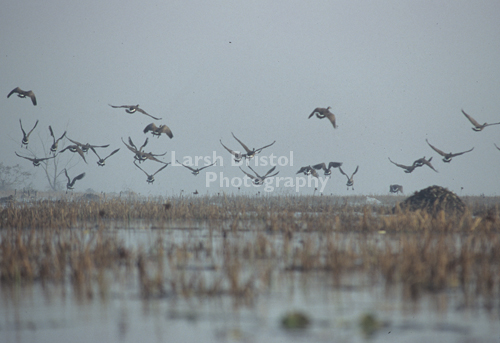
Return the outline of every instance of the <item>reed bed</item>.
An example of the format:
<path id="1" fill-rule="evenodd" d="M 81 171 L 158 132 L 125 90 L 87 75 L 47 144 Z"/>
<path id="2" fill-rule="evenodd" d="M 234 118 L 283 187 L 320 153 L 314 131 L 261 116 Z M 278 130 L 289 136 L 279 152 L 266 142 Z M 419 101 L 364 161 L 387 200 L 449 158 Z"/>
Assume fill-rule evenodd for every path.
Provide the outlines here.
<path id="1" fill-rule="evenodd" d="M 333 287 L 337 287 L 354 275 L 363 277 L 368 285 L 383 284 L 389 289 L 398 286 L 404 299 L 417 300 L 423 295 L 444 292 L 459 294 L 466 305 L 480 303 L 489 308 L 498 308 L 500 287 L 500 224 L 498 202 L 482 198 L 466 199 L 469 208 L 463 216 L 450 216 L 443 212 L 433 216 L 423 212 L 404 212 L 394 208 L 396 197 L 378 197 L 379 205 L 366 204 L 366 197 L 290 196 L 262 197 L 222 196 L 211 197 L 180 197 L 145 199 L 126 199 L 118 198 L 89 200 L 85 197 L 6 204 L 0 211 L 0 284 L 2 288 L 34 283 L 46 285 L 71 285 L 75 296 L 81 299 L 90 299 L 97 295 L 105 299 L 116 280 L 125 281 L 145 299 L 168 297 L 199 298 L 229 296 L 236 304 L 251 305 L 259 295 L 273 290 L 281 279 L 296 275 L 308 278 L 319 275 L 330 279 Z M 153 238 L 149 244 L 125 244 L 116 233 L 118 227 L 124 230 L 134 229 L 138 222 L 145 226 Z M 171 232 L 179 230 L 178 223 L 185 225 L 183 239 L 170 239 Z"/>

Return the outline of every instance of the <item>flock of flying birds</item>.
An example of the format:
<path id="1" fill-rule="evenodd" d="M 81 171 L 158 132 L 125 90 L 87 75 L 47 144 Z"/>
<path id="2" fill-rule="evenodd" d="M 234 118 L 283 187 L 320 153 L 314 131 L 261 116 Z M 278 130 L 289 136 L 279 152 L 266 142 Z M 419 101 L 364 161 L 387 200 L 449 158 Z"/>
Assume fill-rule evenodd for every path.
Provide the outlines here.
<path id="1" fill-rule="evenodd" d="M 48 129 L 53 140 L 50 148 L 49 157 L 40 158 L 23 156 L 15 152 L 18 157 L 26 159 L 32 162 L 34 166 L 39 166 L 41 162 L 55 158 L 58 154 L 68 151 L 76 153 L 87 163 L 86 155 L 91 149 L 97 157 L 98 166 L 105 166 L 105 161 L 121 149 L 116 149 L 104 158 L 97 153 L 96 148 L 106 148 L 110 145 L 92 145 L 88 143 L 83 144 L 66 136 L 66 130 L 57 140 L 50 125 Z M 164 156 L 167 152 L 160 154 L 155 154 L 151 152 L 145 152 L 144 149 L 148 143 L 148 137 L 138 149 L 129 136 L 127 144 L 122 137 L 122 142 L 134 155 L 134 165 L 147 176 L 146 182 L 151 184 L 155 181 L 154 176 L 171 164 L 161 161 L 157 157 Z M 296 174 L 302 173 L 318 178 L 318 171 L 323 170 L 325 176 L 330 176 L 333 168 L 338 168 L 341 174 L 347 177 L 347 189 L 354 188 L 354 175 L 359 171 L 359 164 L 350 176 L 341 169 L 342 162 L 323 162 L 316 164 L 301 167 Z M 273 145 L 276 141 L 257 149 L 250 149 L 232 133 L 233 137 L 244 149 L 246 153 L 240 153 L 229 148 L 220 141 L 221 145 L 233 156 L 235 161 L 239 163 L 242 159 L 249 160 L 267 148 Z M 390 162 L 403 169 L 407 173 L 411 173 L 417 168 L 425 165 L 437 172 L 431 163 L 432 157 L 428 159 L 424 157 L 416 160 L 410 165 L 405 165 L 394 162 L 389 158 Z M 274 173 L 276 166 L 272 167 L 265 175 L 260 175 L 246 163 L 248 167 L 255 175 L 250 174 L 240 167 L 241 171 L 251 179 L 255 185 L 262 185 L 265 179 L 276 176 L 279 172 Z M 167 125 L 157 126 L 154 122 L 145 127 L 143 131 L 146 135 L 149 131 L 155 137 L 160 137 L 163 133 L 171 139 L 174 135 Z M 329 111 L 331 107 L 323 108 L 318 107 L 310 114 L 308 118 L 315 116 L 319 119 L 327 118 L 335 129 L 337 128 L 335 115 Z M 108 105 L 114 108 L 124 108 L 127 113 L 132 114 L 138 112 L 157 120 L 163 119 L 152 116 L 137 105 Z M 34 106 L 38 105 L 35 95 L 31 90 L 25 91 L 17 87 L 7 95 L 7 99 L 15 92 L 19 98 L 30 98 Z M 454 157 L 471 152 L 474 148 L 466 151 L 455 153 L 446 153 L 432 145 L 426 140 L 429 146 L 436 152 L 443 157 L 443 161 L 449 163 Z M 139 164 L 148 160 L 163 164 L 155 173 L 149 174 Z M 500 124 L 500 122 L 490 124 L 486 123 L 481 124 L 462 110 L 467 119 L 472 123 L 474 131 L 481 131 L 488 126 Z M 67 169 L 63 169 L 67 180 L 66 189 L 70 190 L 74 188 L 76 182 L 84 177 L 84 172 L 72 178 L 68 175 Z M 29 137 L 38 124 L 38 119 L 28 134 L 24 129 L 20 118 L 20 124 L 23 136 L 20 147 L 27 147 L 29 143 Z M 193 175 L 198 175 L 201 170 L 214 166 L 216 162 L 200 168 L 195 168 L 176 161 L 180 164 L 191 171 Z M 390 193 L 403 193 L 403 186 L 395 184 L 390 186 Z M 65 137 L 72 143 L 58 151 L 58 143 Z M 500 149 L 495 143 L 496 149 Z"/>

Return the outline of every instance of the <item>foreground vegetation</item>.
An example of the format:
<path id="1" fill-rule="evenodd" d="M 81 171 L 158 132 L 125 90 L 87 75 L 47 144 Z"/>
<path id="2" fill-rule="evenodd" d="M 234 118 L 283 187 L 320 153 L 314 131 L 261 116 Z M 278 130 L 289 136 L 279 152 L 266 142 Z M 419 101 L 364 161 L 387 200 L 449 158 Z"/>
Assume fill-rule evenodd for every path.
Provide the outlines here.
<path id="1" fill-rule="evenodd" d="M 336 287 L 351 276 L 360 276 L 370 284 L 382 283 L 389 289 L 402 289 L 402 298 L 417 301 L 423 294 L 450 291 L 459 293 L 465 306 L 481 304 L 487 308 L 498 308 L 500 281 L 499 199 L 474 197 L 464 199 L 468 206 L 464 215 L 452 216 L 442 212 L 434 216 L 422 211 L 404 212 L 394 205 L 405 197 L 379 196 L 376 204 L 364 197 L 291 196 L 273 197 L 220 196 L 210 197 L 182 197 L 146 199 L 133 197 L 126 198 L 82 197 L 72 196 L 68 198 L 6 203 L 0 210 L 0 282 L 2 288 L 32 283 L 53 284 L 71 284 L 76 295 L 83 299 L 98 295 L 106 297 L 115 280 L 130 280 L 144 298 L 175 296 L 190 298 L 229 296 L 238 304 L 250 305 L 258 295 L 272 289 L 280 279 L 298 276 L 308 278 L 318 276 L 326 278 L 328 284 Z M 148 244 L 126 244 L 117 232 L 145 227 L 153 238 Z M 171 233 L 178 230 L 188 233 L 181 239 L 173 239 Z"/>

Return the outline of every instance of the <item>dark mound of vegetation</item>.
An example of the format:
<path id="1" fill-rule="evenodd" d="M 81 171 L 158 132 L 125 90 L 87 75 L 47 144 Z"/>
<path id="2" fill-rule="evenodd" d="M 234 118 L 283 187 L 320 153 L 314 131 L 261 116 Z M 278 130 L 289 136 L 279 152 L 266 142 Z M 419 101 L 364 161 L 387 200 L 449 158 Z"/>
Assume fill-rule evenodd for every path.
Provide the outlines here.
<path id="1" fill-rule="evenodd" d="M 466 210 L 466 205 L 456 194 L 442 187 L 434 185 L 416 192 L 411 196 L 409 197 L 399 205 L 402 210 L 409 210 L 411 211 L 422 210 L 426 211 L 430 214 L 436 214 L 442 210 L 450 214 L 463 214 Z"/>

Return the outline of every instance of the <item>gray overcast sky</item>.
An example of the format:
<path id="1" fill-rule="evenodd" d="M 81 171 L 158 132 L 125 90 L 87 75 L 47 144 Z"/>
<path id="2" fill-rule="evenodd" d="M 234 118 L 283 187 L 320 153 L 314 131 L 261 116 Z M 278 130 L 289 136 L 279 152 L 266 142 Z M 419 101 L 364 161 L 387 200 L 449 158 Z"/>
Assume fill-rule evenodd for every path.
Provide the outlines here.
<path id="1" fill-rule="evenodd" d="M 35 172 L 34 186 L 44 191 L 48 186 L 43 170 L 15 156 L 14 151 L 30 155 L 21 145 L 20 118 L 28 129 L 39 119 L 39 123 L 30 140 L 30 150 L 40 156 L 44 154 L 41 142 L 50 147 L 49 124 L 59 136 L 66 130 L 69 138 L 93 144 L 111 144 L 110 148 L 98 150 L 105 156 L 119 146 L 120 152 L 109 159 L 104 168 L 98 167 L 92 151 L 87 155 L 88 165 L 67 152 L 60 155 L 60 166 L 70 160 L 70 176 L 86 171 L 87 176 L 76 184 L 76 190 L 117 192 L 128 189 L 147 195 L 162 195 L 197 190 L 201 193 L 236 192 L 234 187 L 219 187 L 220 172 L 230 179 L 244 176 L 239 169 L 230 165 L 230 156 L 218 141 L 235 150 L 242 149 L 232 136 L 231 131 L 252 149 L 277 141 L 261 155 L 289 156 L 293 151 L 293 166 L 277 166 L 281 177 L 294 177 L 301 166 L 331 161 L 342 161 L 344 171 L 350 175 L 359 164 L 359 171 L 355 176 L 355 191 L 346 191 L 346 178 L 335 169 L 324 190 L 324 194 L 387 194 L 390 183 L 402 184 L 407 194 L 433 184 L 444 186 L 460 194 L 500 195 L 500 153 L 493 144 L 500 145 L 500 125 L 488 127 L 483 132 L 473 132 L 461 108 L 483 123 L 500 122 L 500 2 L 496 1 L 91 1 L 74 2 L 49 0 L 45 1 L 12 1 L 4 3 L 0 15 L 0 72 L 2 83 L 1 161 L 6 165 L 21 164 L 26 170 Z M 180 161 L 185 156 L 222 156 L 224 165 L 205 169 L 218 177 L 207 189 L 205 171 L 196 177 L 183 167 L 168 167 L 156 176 L 154 185 L 147 185 L 145 175 L 132 164 L 132 155 L 119 139 L 130 137 L 139 146 L 147 136 L 141 130 L 154 120 L 141 114 L 126 114 L 123 109 L 113 109 L 107 105 L 137 104 L 173 129 L 174 139 L 150 137 L 146 151 L 169 152 L 162 159 L 170 162 L 173 151 Z M 439 174 L 426 167 L 408 174 L 388 161 L 388 157 L 401 164 L 409 164 L 423 156 L 430 157 Z M 314 108 L 331 106 L 339 127 L 335 131 L 327 120 L 306 119 Z M 442 150 L 456 152 L 475 148 L 473 152 L 455 158 L 448 165 L 426 144 L 426 139 Z M 36 108 L 30 101 L 6 96 L 15 86 L 35 92 L 38 102 Z M 151 174 L 161 166 L 149 160 L 141 166 Z M 281 187 L 278 194 L 295 193 L 295 188 Z M 300 194 L 312 194 L 314 188 L 303 187 Z M 241 187 L 250 194 L 263 189 Z M 265 173 L 270 167 L 257 166 L 255 170 Z"/>

